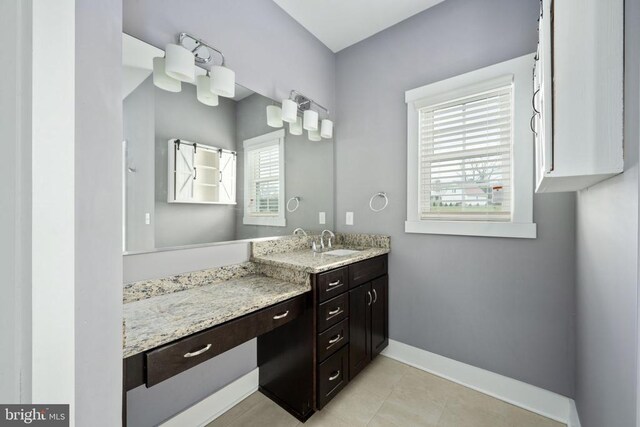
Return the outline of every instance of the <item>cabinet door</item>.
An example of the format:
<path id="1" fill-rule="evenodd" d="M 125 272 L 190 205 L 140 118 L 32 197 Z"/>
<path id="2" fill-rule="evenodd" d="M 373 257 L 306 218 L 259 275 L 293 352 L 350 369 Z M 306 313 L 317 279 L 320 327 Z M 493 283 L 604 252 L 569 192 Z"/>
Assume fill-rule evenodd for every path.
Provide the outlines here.
<path id="1" fill-rule="evenodd" d="M 372 358 L 381 352 L 388 344 L 388 276 L 386 275 L 373 281 L 371 285 L 372 289 L 373 299 L 371 306 L 371 354 Z"/>
<path id="2" fill-rule="evenodd" d="M 373 300 L 373 296 L 371 290 L 371 283 L 366 283 L 349 291 L 349 302 L 350 306 L 349 313 L 349 325 L 350 335 L 349 354 L 350 378 L 354 378 L 371 360 L 371 305 Z"/>

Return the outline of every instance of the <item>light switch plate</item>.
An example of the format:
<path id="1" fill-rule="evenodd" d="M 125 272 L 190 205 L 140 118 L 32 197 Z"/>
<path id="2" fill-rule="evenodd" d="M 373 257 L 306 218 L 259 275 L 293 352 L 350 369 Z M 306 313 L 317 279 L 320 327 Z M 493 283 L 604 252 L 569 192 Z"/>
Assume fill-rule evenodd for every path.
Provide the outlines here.
<path id="1" fill-rule="evenodd" d="M 326 224 L 326 216 L 325 212 L 319 212 L 319 224 L 323 224 L 322 225 Z"/>
<path id="2" fill-rule="evenodd" d="M 354 223 L 354 213 L 352 212 L 346 212 L 346 216 L 345 223 L 347 225 L 353 225 Z"/>
<path id="3" fill-rule="evenodd" d="M 150 225 L 150 213 L 145 213 L 145 223 L 146 225 Z"/>

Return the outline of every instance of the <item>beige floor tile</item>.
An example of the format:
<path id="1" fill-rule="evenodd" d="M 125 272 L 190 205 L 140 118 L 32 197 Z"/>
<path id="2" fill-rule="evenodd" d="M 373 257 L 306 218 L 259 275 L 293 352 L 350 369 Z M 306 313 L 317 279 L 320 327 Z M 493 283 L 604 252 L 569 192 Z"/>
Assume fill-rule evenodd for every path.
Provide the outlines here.
<path id="1" fill-rule="evenodd" d="M 350 383 L 348 387 L 362 393 L 374 394 L 383 398 L 387 397 L 391 392 L 393 388 L 407 373 L 411 372 L 413 368 L 385 357 L 378 357 Z"/>
<path id="2" fill-rule="evenodd" d="M 566 424 L 561 423 L 512 405 L 508 405 L 510 406 L 505 413 L 506 420 L 509 427 L 566 427 Z"/>
<path id="3" fill-rule="evenodd" d="M 448 400 L 443 412 L 437 425 L 439 427 L 507 427 L 506 418 L 501 414 L 495 412 L 458 399 L 453 398 Z"/>
<path id="4" fill-rule="evenodd" d="M 268 401 L 268 398 L 259 392 L 255 392 L 227 411 L 215 420 L 207 425 L 206 427 L 226 427 L 239 416 L 249 411 L 259 403 Z"/>
<path id="5" fill-rule="evenodd" d="M 300 426 L 309 427 L 352 427 L 348 422 L 338 418 L 326 411 L 320 411 L 315 413 L 312 417 L 303 424 L 300 424 Z"/>
<path id="6" fill-rule="evenodd" d="M 228 426 L 239 427 L 262 427 L 266 426 L 273 427 L 292 427 L 300 425 L 299 421 L 277 405 L 268 399 L 266 401 L 257 403 L 248 411 L 238 416 L 228 424 Z"/>
<path id="7" fill-rule="evenodd" d="M 384 426 L 384 425 L 401 427 L 410 426 L 436 426 L 443 412 L 444 407 L 429 401 L 425 401 L 422 405 L 417 405 L 416 400 L 406 401 L 394 399 L 395 391 L 383 404 L 369 424 L 369 426 Z"/>
<path id="8" fill-rule="evenodd" d="M 366 393 L 345 389 L 324 408 L 321 411 L 347 422 L 351 427 L 366 426 L 384 402 L 384 398 L 376 394 Z"/>

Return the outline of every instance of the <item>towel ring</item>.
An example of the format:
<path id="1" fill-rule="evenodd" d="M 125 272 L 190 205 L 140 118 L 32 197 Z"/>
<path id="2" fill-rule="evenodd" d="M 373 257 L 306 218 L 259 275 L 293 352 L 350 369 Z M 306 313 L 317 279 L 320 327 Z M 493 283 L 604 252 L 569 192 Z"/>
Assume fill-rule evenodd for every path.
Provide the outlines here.
<path id="1" fill-rule="evenodd" d="M 300 197 L 298 196 L 296 196 L 291 198 L 287 201 L 286 208 L 288 212 L 293 212 L 297 210 L 299 206 L 300 202 Z M 291 208 L 290 209 L 290 205 L 292 201 L 295 201 L 295 207 Z"/>
<path id="2" fill-rule="evenodd" d="M 388 206 L 389 200 L 385 192 L 378 192 L 372 196 L 369 203 L 370 209 L 374 212 L 379 212 L 383 210 Z M 380 197 L 384 198 L 384 203 L 382 207 L 377 209 L 373 207 L 373 202 L 376 197 Z"/>

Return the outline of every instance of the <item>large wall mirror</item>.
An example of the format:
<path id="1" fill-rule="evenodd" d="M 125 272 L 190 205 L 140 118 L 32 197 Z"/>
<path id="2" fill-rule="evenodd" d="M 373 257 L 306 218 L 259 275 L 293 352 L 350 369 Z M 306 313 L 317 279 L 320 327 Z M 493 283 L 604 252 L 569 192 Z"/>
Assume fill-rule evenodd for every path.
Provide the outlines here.
<path id="1" fill-rule="evenodd" d="M 310 141 L 305 134 L 298 136 L 290 134 L 286 126 L 278 129 L 267 125 L 267 107 L 279 103 L 237 84 L 234 98 L 220 98 L 217 106 L 211 106 L 198 101 L 195 85 L 183 83 L 180 92 L 167 91 L 153 85 L 153 58 L 165 55 L 162 50 L 124 34 L 123 39 L 123 107 L 124 223 L 123 244 L 125 253 L 139 253 L 171 248 L 291 234 L 298 226 L 309 232 L 333 228 L 333 140 Z"/>

